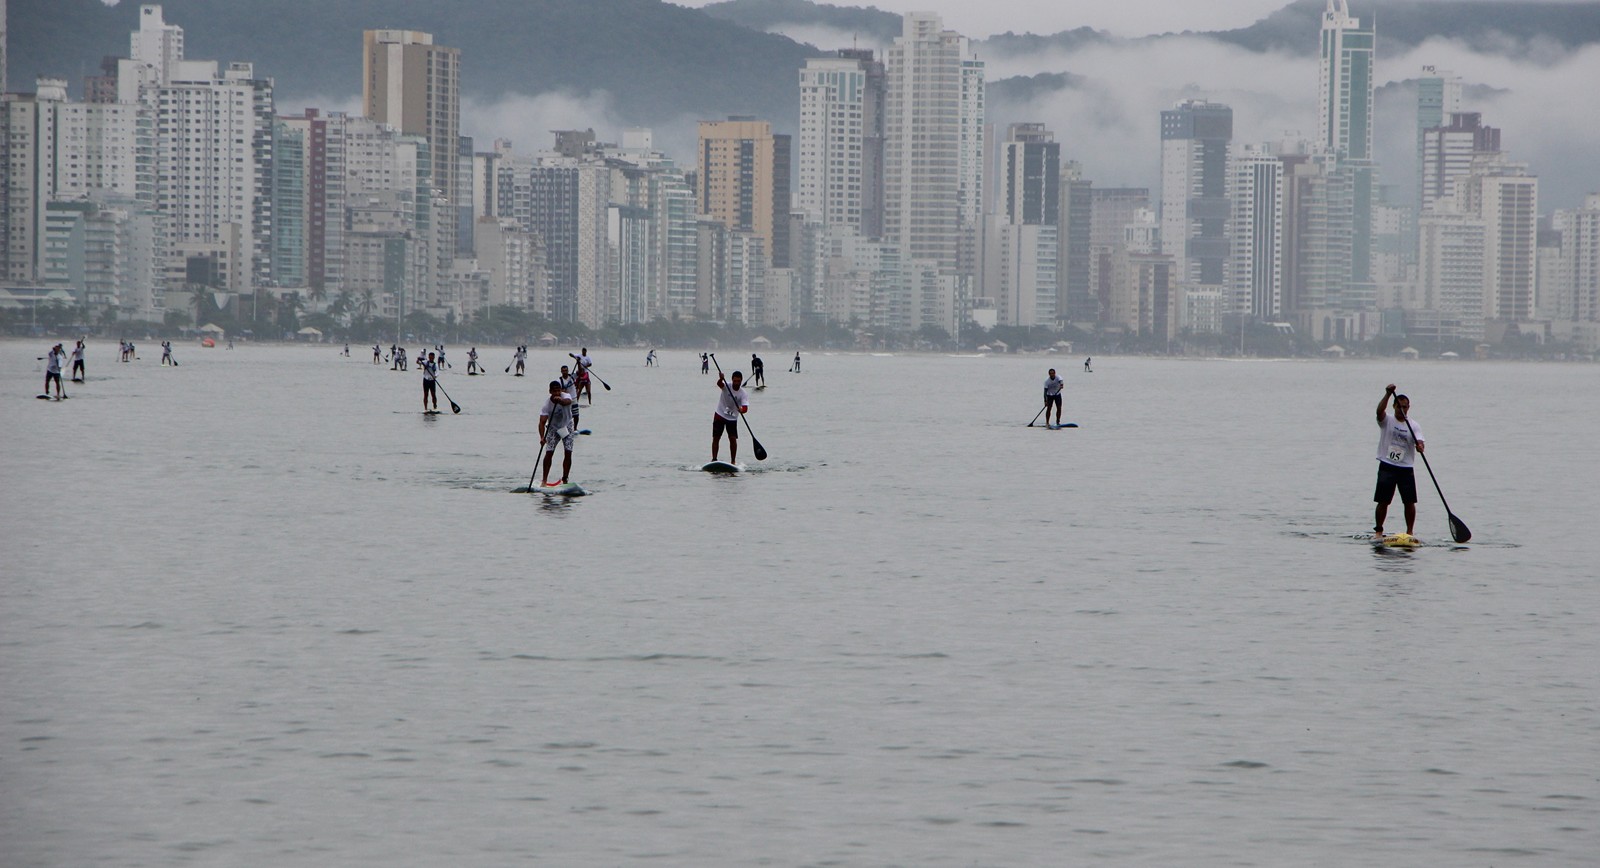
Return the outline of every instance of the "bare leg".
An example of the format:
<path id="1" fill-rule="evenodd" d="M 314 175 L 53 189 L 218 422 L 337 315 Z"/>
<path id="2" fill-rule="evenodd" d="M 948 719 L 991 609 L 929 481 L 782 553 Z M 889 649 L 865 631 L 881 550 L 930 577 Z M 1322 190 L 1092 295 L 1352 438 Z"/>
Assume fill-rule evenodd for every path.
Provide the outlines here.
<path id="1" fill-rule="evenodd" d="M 1416 515 L 1416 503 L 1405 503 L 1403 506 L 1407 529 L 1406 531 L 1408 535 L 1414 534 L 1414 526 Z"/>
<path id="2" fill-rule="evenodd" d="M 1389 504 L 1384 502 L 1378 502 L 1375 511 L 1375 523 L 1374 530 L 1378 535 L 1382 536 Z"/>
<path id="3" fill-rule="evenodd" d="M 548 478 L 553 461 L 554 454 L 553 450 L 546 450 L 546 452 L 543 464 L 542 484 L 548 485 Z"/>
<path id="4" fill-rule="evenodd" d="M 736 433 L 730 432 L 729 436 L 730 456 L 730 463 L 737 464 L 737 449 L 738 439 Z"/>
<path id="5" fill-rule="evenodd" d="M 564 455 L 561 482 L 564 484 L 568 482 L 572 463 L 572 457 L 573 453 L 569 450 L 565 450 Z"/>

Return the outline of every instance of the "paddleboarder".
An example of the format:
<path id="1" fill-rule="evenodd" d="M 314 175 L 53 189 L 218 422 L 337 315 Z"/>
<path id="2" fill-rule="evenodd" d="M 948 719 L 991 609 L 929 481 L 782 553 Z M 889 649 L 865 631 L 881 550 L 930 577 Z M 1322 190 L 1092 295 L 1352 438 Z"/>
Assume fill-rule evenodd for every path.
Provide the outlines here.
<path id="1" fill-rule="evenodd" d="M 85 342 L 81 339 L 76 342 L 75 348 L 71 355 L 72 362 L 71 379 L 78 384 L 85 381 Z"/>
<path id="2" fill-rule="evenodd" d="M 801 355 L 799 351 L 797 351 L 794 358 L 793 363 L 792 372 L 797 373 L 801 371 Z"/>
<path id="3" fill-rule="evenodd" d="M 752 373 L 751 382 L 753 386 L 759 387 L 765 385 L 764 374 L 764 365 L 758 354 L 752 353 L 751 365 L 752 369 Z"/>
<path id="4" fill-rule="evenodd" d="M 434 352 L 428 352 L 426 359 L 419 359 L 419 368 L 422 373 L 423 395 L 423 405 L 425 414 L 430 411 L 430 398 L 432 403 L 431 411 L 437 413 L 437 388 L 436 384 L 437 366 Z"/>
<path id="5" fill-rule="evenodd" d="M 592 405 L 593 396 L 591 379 L 588 368 L 592 366 L 592 360 L 588 354 L 587 348 L 583 347 L 579 355 L 571 355 L 575 359 L 576 365 L 577 397 L 581 397 L 587 392 L 587 404 Z"/>
<path id="6" fill-rule="evenodd" d="M 1055 426 L 1059 428 L 1061 424 L 1062 402 L 1062 389 L 1064 385 L 1064 381 L 1058 377 L 1056 369 L 1050 368 L 1044 386 L 1044 418 L 1047 426 L 1050 426 L 1050 411 L 1053 406 L 1055 413 Z"/>
<path id="7" fill-rule="evenodd" d="M 1384 526 L 1389 506 L 1397 488 L 1403 504 L 1407 536 L 1414 533 L 1417 497 L 1414 475 L 1415 455 L 1425 452 L 1425 442 L 1417 423 L 1409 417 L 1410 401 L 1406 395 L 1396 393 L 1396 385 L 1388 384 L 1376 410 L 1376 421 L 1381 430 L 1377 453 L 1379 465 L 1375 495 L 1375 534 L 1381 539 L 1384 535 Z M 1391 398 L 1393 402 L 1393 412 L 1388 411 Z"/>
<path id="8" fill-rule="evenodd" d="M 478 362 L 478 354 L 475 347 L 471 347 L 468 353 L 468 363 L 467 372 L 471 374 L 480 373 Z"/>
<path id="9" fill-rule="evenodd" d="M 526 345 L 519 345 L 514 352 L 515 376 L 519 377 L 524 376 L 525 363 L 527 356 L 527 349 Z"/>
<path id="10" fill-rule="evenodd" d="M 655 351 L 652 349 L 647 353 L 646 362 L 646 367 L 652 367 L 656 366 L 656 362 L 657 356 Z"/>
<path id="11" fill-rule="evenodd" d="M 719 375 L 717 382 L 720 397 L 714 413 L 713 431 L 712 460 L 717 462 L 722 434 L 726 431 L 729 437 L 730 463 L 737 464 L 738 430 L 738 418 L 748 410 L 748 397 L 742 387 L 743 381 L 742 373 L 736 370 L 731 376 L 731 385 Z"/>
<path id="12" fill-rule="evenodd" d="M 63 389 L 61 373 L 62 365 L 66 355 L 62 345 L 58 343 L 47 352 L 44 393 L 41 397 L 48 397 L 53 381 L 55 388 L 55 396 L 58 401 L 63 397 Z"/>
<path id="13" fill-rule="evenodd" d="M 1093 372 L 1092 370 L 1091 363 L 1092 357 L 1090 357 L 1085 359 L 1084 366 L 1084 372 Z"/>
<path id="14" fill-rule="evenodd" d="M 373 349 L 373 353 L 372 364 L 376 365 L 381 363 L 382 354 L 381 351 L 381 345 L 375 342 Z"/>
<path id="15" fill-rule="evenodd" d="M 563 393 L 569 397 L 573 426 L 576 430 L 580 413 L 577 401 L 578 390 L 576 377 L 571 373 L 569 366 L 562 364 L 558 381 L 561 385 Z"/>
<path id="16" fill-rule="evenodd" d="M 701 355 L 702 367 L 702 374 L 708 374 L 710 369 L 709 353 L 703 351 Z"/>
<path id="17" fill-rule="evenodd" d="M 161 344 L 163 352 L 160 362 L 161 365 L 165 365 L 178 366 L 172 356 L 172 349 L 170 341 L 163 341 Z"/>
<path id="18" fill-rule="evenodd" d="M 541 483 L 547 487 L 557 442 L 563 446 L 564 454 L 561 481 L 563 485 L 569 481 L 577 422 L 573 398 L 566 392 L 560 381 L 550 381 L 549 386 L 549 395 L 540 412 L 539 425 L 539 436 L 546 453 L 543 461 Z"/>

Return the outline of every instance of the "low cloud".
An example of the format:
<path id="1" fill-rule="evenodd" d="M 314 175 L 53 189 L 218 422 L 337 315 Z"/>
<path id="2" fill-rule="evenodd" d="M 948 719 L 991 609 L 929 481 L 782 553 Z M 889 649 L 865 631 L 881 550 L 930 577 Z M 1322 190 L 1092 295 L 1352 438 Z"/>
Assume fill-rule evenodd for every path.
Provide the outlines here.
<path id="1" fill-rule="evenodd" d="M 1069 72 L 1086 78 L 1079 87 L 1055 91 L 1019 101 L 1005 99 L 1002 87 L 992 93 L 989 118 L 1002 130 L 1008 122 L 1033 121 L 1047 124 L 1063 144 L 1063 158 L 1083 162 L 1086 175 L 1100 185 L 1156 186 L 1159 181 L 1159 113 L 1181 99 L 1202 98 L 1230 105 L 1234 109 L 1235 140 L 1252 143 L 1317 136 L 1318 61 L 1313 54 L 1258 53 L 1199 36 L 1096 45 L 1077 50 L 987 56 L 988 80 L 1047 72 Z M 1474 93 L 1490 93 L 1489 98 L 1463 98 L 1462 111 L 1482 111 L 1485 123 L 1503 129 L 1503 146 L 1541 178 L 1541 210 L 1577 206 L 1585 191 L 1600 189 L 1600 170 L 1592 160 L 1594 143 L 1600 140 L 1600 113 L 1581 108 L 1570 94 L 1574 82 L 1600 81 L 1600 46 L 1565 52 L 1543 50 L 1512 57 L 1481 52 L 1456 42 L 1436 39 L 1394 56 L 1379 55 L 1375 79 L 1381 84 L 1416 78 L 1425 64 L 1455 72 Z M 1414 92 L 1408 88 L 1390 88 L 1380 94 L 1374 144 L 1386 180 L 1408 194 L 1414 182 Z"/>

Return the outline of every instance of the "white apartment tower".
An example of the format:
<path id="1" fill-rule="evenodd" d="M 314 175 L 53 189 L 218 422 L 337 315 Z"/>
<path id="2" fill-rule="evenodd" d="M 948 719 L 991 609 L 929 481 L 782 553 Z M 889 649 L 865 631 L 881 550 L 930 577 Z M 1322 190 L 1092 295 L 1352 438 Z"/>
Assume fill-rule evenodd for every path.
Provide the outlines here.
<path id="1" fill-rule="evenodd" d="M 883 63 L 874 61 L 871 51 L 841 50 L 837 56 L 810 59 L 800 73 L 800 110 L 794 210 L 826 226 L 850 226 L 869 238 L 882 234 L 885 74 Z"/>
<path id="2" fill-rule="evenodd" d="M 886 52 L 887 106 L 885 115 L 884 238 L 902 248 L 911 259 L 936 261 L 942 268 L 957 269 L 963 235 L 971 233 L 981 218 L 984 96 L 983 64 L 972 55 L 966 36 L 942 29 L 941 18 L 931 13 L 910 13 L 903 17 L 903 33 Z"/>
<path id="3" fill-rule="evenodd" d="M 1232 207 L 1231 228 L 1231 296 L 1229 306 L 1233 312 L 1257 319 L 1274 319 L 1282 312 L 1284 192 L 1284 163 L 1275 155 L 1255 146 L 1236 146 L 1230 155 L 1229 182 Z"/>
<path id="4" fill-rule="evenodd" d="M 1319 140 L 1329 151 L 1346 159 L 1366 160 L 1372 157 L 1373 80 L 1372 76 L 1375 36 L 1373 27 L 1362 28 L 1359 19 L 1350 16 L 1347 0 L 1328 0 L 1322 17 L 1319 116 Z"/>
<path id="5" fill-rule="evenodd" d="M 183 284 L 189 256 L 220 257 L 228 262 L 215 273 L 226 276 L 226 289 L 242 293 L 270 279 L 272 146 L 274 130 L 272 80 L 256 78 L 250 63 L 233 63 L 219 74 L 217 62 L 184 59 L 182 28 L 164 23 L 160 5 L 145 5 L 140 9 L 140 29 L 130 36 L 131 56 L 118 62 L 118 101 L 141 104 L 150 113 L 155 170 L 154 201 L 166 224 L 168 249 L 163 267 L 169 284 Z"/>
<path id="6" fill-rule="evenodd" d="M 1234 120 L 1231 107 L 1202 100 L 1187 100 L 1161 114 L 1161 181 L 1160 220 L 1162 253 L 1173 258 L 1172 284 L 1184 300 L 1183 310 L 1193 297 L 1195 316 L 1183 324 L 1201 331 L 1218 331 L 1231 267 L 1228 156 Z"/>

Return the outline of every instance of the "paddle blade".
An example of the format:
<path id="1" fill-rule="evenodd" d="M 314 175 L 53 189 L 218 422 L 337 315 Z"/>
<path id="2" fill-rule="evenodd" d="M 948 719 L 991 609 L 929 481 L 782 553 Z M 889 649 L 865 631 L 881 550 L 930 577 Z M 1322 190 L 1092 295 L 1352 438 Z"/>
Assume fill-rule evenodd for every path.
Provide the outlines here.
<path id="1" fill-rule="evenodd" d="M 602 385 L 606 391 L 611 391 L 611 387 L 605 381 L 601 380 Z"/>
<path id="2" fill-rule="evenodd" d="M 767 452 L 757 439 L 756 441 L 752 435 L 753 450 L 757 460 L 765 460 L 767 456 Z"/>
<path id="3" fill-rule="evenodd" d="M 452 400 L 450 404 L 453 414 L 461 414 L 461 406 Z"/>
<path id="4" fill-rule="evenodd" d="M 1462 544 L 1468 542 L 1471 538 L 1471 530 L 1456 516 L 1450 513 L 1448 521 L 1452 537 L 1455 543 Z"/>

